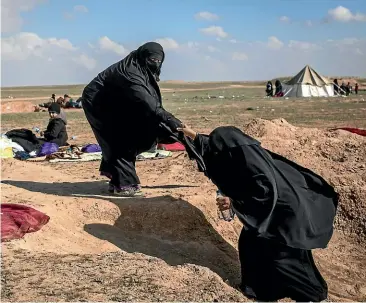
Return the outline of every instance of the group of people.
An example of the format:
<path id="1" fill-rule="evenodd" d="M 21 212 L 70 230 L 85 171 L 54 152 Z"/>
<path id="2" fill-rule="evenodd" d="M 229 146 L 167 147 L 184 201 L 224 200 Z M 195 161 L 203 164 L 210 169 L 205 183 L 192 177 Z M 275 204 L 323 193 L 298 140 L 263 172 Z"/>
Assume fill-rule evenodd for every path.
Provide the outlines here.
<path id="1" fill-rule="evenodd" d="M 344 95 L 348 96 L 351 94 L 353 94 L 353 90 L 352 86 L 350 82 L 347 83 L 347 86 L 344 81 L 339 87 L 338 80 L 339 79 L 334 79 L 333 83 L 334 91 L 337 95 Z M 358 83 L 356 83 L 355 86 L 354 93 L 357 94 L 359 89 Z"/>
<path id="2" fill-rule="evenodd" d="M 265 91 L 267 95 L 265 96 L 270 97 L 283 97 L 284 95 L 282 85 L 280 81 L 276 79 L 275 84 L 275 92 L 274 90 L 272 82 L 270 81 L 267 82 Z M 338 80 L 339 79 L 334 79 L 333 83 L 334 91 L 337 95 L 344 95 L 348 96 L 353 93 L 353 88 L 350 82 L 346 85 L 344 81 L 339 87 Z M 354 93 L 358 95 L 359 87 L 358 83 L 355 84 Z"/>
<path id="3" fill-rule="evenodd" d="M 328 289 L 326 283 L 315 265 L 312 255 L 312 249 L 326 247 L 332 236 L 334 219 L 338 202 L 338 196 L 333 187 L 317 174 L 277 154 L 263 148 L 258 141 L 234 127 L 218 127 L 209 135 L 199 134 L 164 109 L 158 84 L 165 55 L 161 44 L 150 42 L 141 46 L 121 60 L 98 74 L 84 89 L 81 98 L 87 119 L 102 150 L 103 157 L 99 171 L 110 179 L 108 190 L 112 193 L 128 197 L 142 196 L 141 184 L 135 170 L 135 159 L 138 154 L 150 149 L 158 143 L 170 143 L 176 141 L 183 143 L 191 159 L 196 160 L 199 168 L 217 187 L 220 193 L 216 201 L 221 211 L 232 210 L 243 224 L 243 228 L 239 241 L 239 254 L 242 271 L 242 281 L 240 288 L 247 297 L 262 301 L 273 301 L 287 297 L 300 301 L 321 301 L 327 298 Z M 276 96 L 282 91 L 281 83 L 276 81 Z"/>
<path id="4" fill-rule="evenodd" d="M 284 96 L 282 84 L 281 84 L 280 80 L 277 79 L 275 82 L 275 93 L 274 90 L 273 85 L 271 81 L 268 81 L 266 85 L 266 91 L 267 97 L 282 97 Z"/>
<path id="5" fill-rule="evenodd" d="M 81 100 L 80 98 L 76 100 L 75 100 L 72 98 L 67 94 L 66 94 L 62 97 L 61 95 L 56 101 L 56 95 L 52 93 L 51 97 L 48 102 L 40 104 L 39 103 L 39 107 L 48 108 L 51 104 L 56 103 L 58 103 L 59 104 L 61 108 L 82 108 Z"/>

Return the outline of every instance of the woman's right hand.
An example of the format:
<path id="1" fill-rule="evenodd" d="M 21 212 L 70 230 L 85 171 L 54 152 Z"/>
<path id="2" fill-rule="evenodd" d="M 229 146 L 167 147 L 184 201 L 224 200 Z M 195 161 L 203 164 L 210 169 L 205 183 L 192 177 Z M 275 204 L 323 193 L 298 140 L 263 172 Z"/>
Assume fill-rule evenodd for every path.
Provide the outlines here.
<path id="1" fill-rule="evenodd" d="M 230 198 L 228 197 L 222 196 L 218 196 L 216 199 L 217 205 L 220 211 L 224 211 L 230 209 L 231 203 Z"/>
<path id="2" fill-rule="evenodd" d="M 192 129 L 186 125 L 184 124 L 183 123 L 181 128 L 177 128 L 177 130 L 184 133 L 184 135 L 194 140 L 196 138 L 197 134 L 197 132 L 196 132 Z"/>

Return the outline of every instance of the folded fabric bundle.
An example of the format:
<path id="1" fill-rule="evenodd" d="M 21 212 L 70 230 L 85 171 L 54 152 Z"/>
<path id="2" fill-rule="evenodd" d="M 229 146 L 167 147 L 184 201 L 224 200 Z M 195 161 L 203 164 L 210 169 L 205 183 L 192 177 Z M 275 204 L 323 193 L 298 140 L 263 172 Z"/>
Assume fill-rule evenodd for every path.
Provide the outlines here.
<path id="1" fill-rule="evenodd" d="M 176 143 L 168 144 L 158 144 L 158 149 L 162 150 L 171 151 L 185 151 L 185 149 L 184 145 L 179 142 L 174 142 Z"/>
<path id="2" fill-rule="evenodd" d="M 59 150 L 59 146 L 58 145 L 54 143 L 47 142 L 43 144 L 42 145 L 39 152 L 37 156 L 40 157 L 50 155 L 58 151 Z"/>
<path id="3" fill-rule="evenodd" d="M 156 152 L 144 152 L 140 154 L 136 157 L 136 160 L 139 161 L 155 159 L 161 159 L 169 157 L 171 157 L 172 153 L 173 152 L 162 150 L 156 150 Z"/>
<path id="4" fill-rule="evenodd" d="M 43 226 L 49 222 L 50 217 L 43 213 L 33 208 L 23 205 L 18 204 L 2 203 L 1 206 L 1 241 L 3 242 L 21 238 L 27 233 L 35 232 L 40 230 Z"/>
<path id="5" fill-rule="evenodd" d="M 83 147 L 82 147 L 81 151 L 85 153 L 92 153 L 101 152 L 101 147 L 97 144 L 88 144 Z"/>

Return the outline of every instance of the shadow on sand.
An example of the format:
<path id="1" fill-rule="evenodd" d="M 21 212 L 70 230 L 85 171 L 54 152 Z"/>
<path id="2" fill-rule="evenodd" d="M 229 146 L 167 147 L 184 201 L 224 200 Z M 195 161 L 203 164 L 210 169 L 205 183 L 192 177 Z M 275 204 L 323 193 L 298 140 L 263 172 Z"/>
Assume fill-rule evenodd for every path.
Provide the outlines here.
<path id="1" fill-rule="evenodd" d="M 123 250 L 130 253 L 140 253 L 161 259 L 173 266 L 189 263 L 207 267 L 227 281 L 232 285 L 238 284 L 240 280 L 240 268 L 237 250 L 224 239 L 207 220 L 201 210 L 186 201 L 168 196 L 163 196 L 151 198 L 133 198 L 127 199 L 110 195 L 100 195 L 106 187 L 106 182 L 45 183 L 26 181 L 3 180 L 2 183 L 25 189 L 29 191 L 68 197 L 92 197 L 102 199 L 114 203 L 120 210 L 121 215 L 112 225 L 97 223 L 84 225 L 84 230 L 90 234 L 102 240 L 106 240 Z"/>

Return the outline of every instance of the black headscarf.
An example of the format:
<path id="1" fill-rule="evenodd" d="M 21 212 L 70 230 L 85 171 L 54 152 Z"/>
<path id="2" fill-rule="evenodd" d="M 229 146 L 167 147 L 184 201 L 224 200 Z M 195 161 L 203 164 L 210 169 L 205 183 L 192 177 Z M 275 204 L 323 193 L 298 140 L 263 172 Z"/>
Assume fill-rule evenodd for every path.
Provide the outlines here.
<path id="1" fill-rule="evenodd" d="M 195 141 L 196 146 L 203 158 L 206 168 L 206 174 L 224 194 L 232 199 L 233 208 L 247 231 L 261 237 L 276 241 L 293 248 L 309 249 L 326 247 L 333 233 L 333 222 L 338 201 L 338 196 L 330 185 L 321 177 L 311 171 L 292 162 L 281 156 L 266 150 L 260 146 L 260 142 L 245 134 L 235 127 L 218 127 L 208 137 L 198 135 Z"/>
<path id="2" fill-rule="evenodd" d="M 159 43 L 153 42 L 149 42 L 136 49 L 138 50 L 133 51 L 126 57 L 121 61 L 121 72 L 125 77 L 127 79 L 133 83 L 138 84 L 144 83 L 147 81 L 143 78 L 149 78 L 153 77 L 157 82 L 160 80 L 159 77 L 161 73 L 161 68 L 165 58 L 163 47 Z M 154 62 L 153 59 L 160 61 L 161 62 Z"/>
<path id="3" fill-rule="evenodd" d="M 49 112 L 53 112 L 57 114 L 60 114 L 61 112 L 61 108 L 60 104 L 56 103 L 52 103 L 49 107 L 48 110 Z"/>

